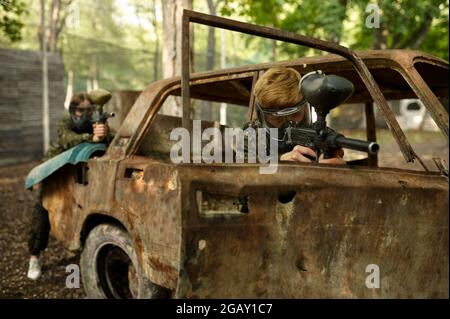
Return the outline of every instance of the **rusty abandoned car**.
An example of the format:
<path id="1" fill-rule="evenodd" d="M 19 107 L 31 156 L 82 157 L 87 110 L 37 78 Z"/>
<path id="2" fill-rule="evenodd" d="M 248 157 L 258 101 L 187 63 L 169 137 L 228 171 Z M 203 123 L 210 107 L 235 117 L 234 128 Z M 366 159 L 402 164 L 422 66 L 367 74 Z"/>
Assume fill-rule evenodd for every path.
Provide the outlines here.
<path id="1" fill-rule="evenodd" d="M 421 100 L 448 141 L 448 114 L 441 101 L 448 96 L 448 62 L 419 51 L 391 50 L 355 52 L 336 44 L 286 32 L 185 10 L 183 17 L 183 53 L 189 49 L 189 24 L 197 23 L 323 50 L 331 54 L 193 74 L 189 73 L 189 54 L 183 54 L 182 76 L 151 83 L 139 96 L 108 148 L 93 150 L 95 155 L 85 161 L 75 161 L 62 167 L 43 181 L 44 207 L 48 210 L 53 235 L 69 249 L 81 252 L 80 264 L 84 288 L 89 298 L 151 298 L 188 298 L 448 298 L 448 172 L 439 160 L 435 160 L 440 170 L 432 169 L 423 163 L 407 140 L 386 100 L 417 98 Z M 231 103 L 248 108 L 248 120 L 255 116 L 252 89 L 259 75 L 271 66 L 289 66 L 304 74 L 316 70 L 344 77 L 353 83 L 355 90 L 348 103 L 365 103 L 367 140 L 376 140 L 374 103 L 384 118 L 406 162 L 422 163 L 422 171 L 378 166 L 377 154 L 369 154 L 366 160 L 345 165 L 333 165 L 310 163 L 279 163 L 276 174 L 260 174 L 258 164 L 173 164 L 169 159 L 171 129 L 177 127 L 191 128 L 190 99 Z M 169 96 L 182 96 L 183 117 L 162 115 L 157 112 Z M 366 285 L 367 265 L 376 264 L 380 271 L 380 289 L 369 289 Z M 202 127 L 218 126 L 215 122 L 202 121 Z M 292 195 L 281 200 L 280 193 Z"/>

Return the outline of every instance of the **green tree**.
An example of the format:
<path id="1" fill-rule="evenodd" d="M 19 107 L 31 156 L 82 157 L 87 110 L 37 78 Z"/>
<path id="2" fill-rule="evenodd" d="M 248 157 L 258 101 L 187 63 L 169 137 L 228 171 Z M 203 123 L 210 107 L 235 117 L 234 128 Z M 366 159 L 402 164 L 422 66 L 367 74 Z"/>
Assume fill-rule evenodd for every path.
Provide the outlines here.
<path id="1" fill-rule="evenodd" d="M 235 15 L 244 17 L 246 21 L 260 25 L 278 28 L 286 31 L 298 33 L 318 38 L 326 39 L 335 42 L 339 42 L 341 38 L 343 30 L 343 22 L 346 16 L 347 4 L 347 0 L 309 1 L 305 0 L 301 1 L 293 0 L 270 0 L 266 1 L 256 0 L 226 0 L 224 5 L 221 9 L 221 13 L 228 16 Z M 280 58 L 283 58 L 306 54 L 309 49 L 291 45 L 278 46 L 274 40 L 271 47 L 273 60 L 277 59 L 277 49 L 282 54 Z"/>
<path id="2" fill-rule="evenodd" d="M 12 42 L 17 42 L 22 39 L 21 32 L 24 25 L 22 21 L 27 12 L 25 3 L 24 3 L 19 0 L 0 0 L 0 28 L 5 36 Z"/>
<path id="3" fill-rule="evenodd" d="M 379 8 L 380 20 L 380 28 L 369 28 L 365 26 L 365 17 L 364 13 L 367 5 L 367 1 L 359 0 L 355 0 L 355 10 L 359 11 L 361 16 L 354 42 L 353 47 L 357 49 L 365 49 L 369 48 L 380 49 L 420 49 L 434 54 L 441 57 L 448 59 L 448 0 L 429 0 L 425 1 L 403 0 L 379 0 L 377 4 Z M 437 46 L 433 45 L 436 41 L 441 43 Z"/>
<path id="4" fill-rule="evenodd" d="M 222 15 L 243 17 L 247 21 L 260 25 L 268 26 L 339 43 L 349 46 L 353 49 L 378 49 L 405 48 L 418 49 L 426 51 L 448 60 L 448 0 L 429 0 L 425 1 L 405 0 L 380 0 L 376 2 L 364 0 L 328 0 L 324 1 L 292 0 L 226 0 L 220 11 Z M 380 28 L 368 28 L 365 23 L 368 15 L 366 8 L 369 3 L 377 4 L 380 9 Z M 304 54 L 309 50 L 296 46 L 284 45 L 276 48 L 290 58 Z"/>

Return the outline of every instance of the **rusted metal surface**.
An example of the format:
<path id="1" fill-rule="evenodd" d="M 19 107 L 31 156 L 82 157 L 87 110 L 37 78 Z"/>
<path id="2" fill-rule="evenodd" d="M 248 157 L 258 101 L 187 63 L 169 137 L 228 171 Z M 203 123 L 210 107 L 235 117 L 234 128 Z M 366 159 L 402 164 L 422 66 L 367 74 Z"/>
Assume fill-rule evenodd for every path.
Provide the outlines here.
<path id="1" fill-rule="evenodd" d="M 259 164 L 171 164 L 167 158 L 143 152 L 141 148 L 163 102 L 171 94 L 182 94 L 180 77 L 153 83 L 141 93 L 104 156 L 89 160 L 86 166 L 66 166 L 44 182 L 44 206 L 48 209 L 53 234 L 68 248 L 74 250 L 82 249 L 83 233 L 96 223 L 117 222 L 126 229 L 133 239 L 139 262 L 146 277 L 152 282 L 171 289 L 177 298 L 216 297 L 358 298 L 425 297 L 448 298 L 448 178 L 437 173 L 355 166 L 336 166 L 310 163 L 280 164 L 275 175 L 259 175 Z M 227 94 L 235 92 L 235 100 L 248 107 L 255 73 L 276 65 L 295 67 L 302 74 L 317 69 L 345 76 L 355 84 L 357 102 L 370 102 L 374 101 L 350 62 L 341 57 L 330 55 L 283 62 L 261 64 L 225 70 L 193 74 L 189 82 L 192 95 L 223 101 L 227 96 L 213 96 L 222 89 Z M 370 51 L 358 54 L 377 79 L 385 96 L 407 96 L 415 93 L 403 83 L 390 82 L 386 70 L 395 69 L 396 74 L 406 79 L 409 71 L 402 67 L 418 56 L 439 69 L 448 72 L 447 62 L 416 51 Z M 381 289 L 368 289 L 365 285 L 367 264 L 378 264 L 381 274 Z M 448 80 L 428 82 L 431 95 L 448 88 Z M 372 122 L 373 110 L 368 109 L 368 137 L 375 137 Z M 87 174 L 87 180 L 79 181 L 80 169 Z M 449 127 L 442 121 L 441 130 Z M 192 124 L 183 119 L 186 127 Z M 433 111 L 439 113 L 439 105 Z"/>
<path id="2" fill-rule="evenodd" d="M 366 136 L 368 141 L 371 141 L 375 142 L 377 141 L 376 136 L 376 126 L 374 110 L 373 102 L 366 102 L 365 105 L 366 130 Z M 368 154 L 368 166 L 375 167 L 379 166 L 378 165 L 378 154 Z"/>
<path id="3" fill-rule="evenodd" d="M 260 175 L 256 168 L 223 166 L 195 167 L 179 171 L 183 190 L 183 237 L 181 273 L 176 296 L 183 298 L 268 298 L 448 298 L 448 186 L 445 178 L 425 173 L 399 173 L 395 170 L 367 169 L 353 171 L 349 168 L 317 166 L 306 164 L 280 166 L 278 173 L 272 176 Z M 226 197 L 247 195 L 249 199 L 249 213 L 237 215 L 219 211 L 208 216 L 199 213 L 199 208 L 194 203 L 196 189 Z M 378 264 L 381 274 L 381 289 L 368 289 L 365 285 L 368 264 Z M 279 194 L 296 191 L 292 201 L 284 204 L 279 201 Z"/>
<path id="4" fill-rule="evenodd" d="M 79 236 L 84 222 L 92 213 L 102 213 L 118 220 L 133 237 L 138 255 L 146 276 L 152 281 L 174 290 L 177 297 L 187 298 L 274 297 L 301 298 L 373 298 L 448 297 L 448 180 L 438 174 L 375 168 L 370 169 L 308 164 L 282 164 L 275 175 L 259 175 L 259 165 L 171 165 L 143 157 L 130 157 L 117 165 L 102 158 L 91 160 L 87 185 L 76 184 L 75 171 L 68 166 L 46 184 L 44 205 L 49 211 L 54 236 L 72 250 L 80 248 Z M 248 213 L 229 213 L 230 202 L 223 207 L 211 205 L 217 212 L 199 214 L 197 191 L 214 194 L 228 201 L 248 195 Z M 365 287 L 365 266 L 376 263 L 381 269 L 381 288 L 374 290 Z M 279 194 L 297 192 L 290 202 L 283 204 L 279 201 Z"/>
<path id="5" fill-rule="evenodd" d="M 140 239 L 141 245 L 139 252 L 144 271 L 151 281 L 160 285 L 174 289 L 178 278 L 178 267 L 181 226 L 180 205 L 180 189 L 178 185 L 178 173 L 175 166 L 162 164 L 143 157 L 134 157 L 120 162 L 116 184 L 116 202 L 129 219 L 128 223 L 133 227 L 132 235 Z M 130 170 L 143 172 L 134 177 L 130 174 Z"/>
<path id="6" fill-rule="evenodd" d="M 409 67 L 407 74 L 410 84 L 413 88 L 417 95 L 423 102 L 427 109 L 430 113 L 433 119 L 447 138 L 449 138 L 449 118 L 448 113 L 445 109 L 441 103 L 428 86 L 414 67 Z"/>
<path id="7" fill-rule="evenodd" d="M 87 220 L 93 215 L 111 217 L 124 226 L 134 241 L 138 259 L 146 276 L 153 282 L 165 287 L 175 289 L 178 275 L 180 236 L 181 230 L 179 189 L 177 179 L 177 171 L 175 165 L 165 165 L 140 156 L 122 161 L 120 164 L 102 158 L 94 159 L 89 162 L 87 185 L 77 183 L 77 177 L 76 166 L 66 166 L 48 179 L 44 185 L 44 206 L 49 212 L 52 234 L 69 249 L 76 250 L 82 248 L 80 236 Z"/>
<path id="8" fill-rule="evenodd" d="M 253 94 L 251 94 L 249 103 L 248 108 L 247 116 L 250 122 L 251 121 L 256 117 L 254 117 L 256 112 L 255 111 L 255 95 Z M 252 79 L 252 87 L 253 89 L 255 85 L 261 75 L 262 72 L 254 72 L 254 75 Z"/>

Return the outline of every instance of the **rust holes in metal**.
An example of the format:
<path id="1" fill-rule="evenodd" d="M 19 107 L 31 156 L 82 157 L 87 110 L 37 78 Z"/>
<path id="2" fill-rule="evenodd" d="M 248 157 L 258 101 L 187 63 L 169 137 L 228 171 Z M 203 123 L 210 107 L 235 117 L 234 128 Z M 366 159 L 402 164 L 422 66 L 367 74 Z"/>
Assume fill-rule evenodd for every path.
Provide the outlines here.
<path id="1" fill-rule="evenodd" d="M 286 204 L 292 201 L 294 198 L 296 194 L 296 192 L 294 191 L 287 191 L 289 192 L 281 193 L 278 196 L 278 201 L 283 204 Z"/>
<path id="2" fill-rule="evenodd" d="M 401 188 L 406 188 L 407 186 L 407 182 L 402 180 L 397 181 L 399 182 L 399 184 L 403 187 Z"/>
<path id="3" fill-rule="evenodd" d="M 241 196 L 237 198 L 239 199 L 238 200 L 237 204 L 236 202 L 232 203 L 235 205 L 238 205 L 239 208 L 238 208 L 240 212 L 244 214 L 248 214 L 249 213 L 248 202 L 248 196 Z"/>
<path id="4" fill-rule="evenodd" d="M 304 272 L 308 270 L 307 269 L 305 265 L 305 257 L 301 256 L 298 260 L 297 258 L 296 264 L 296 268 L 300 271 Z"/>
<path id="5" fill-rule="evenodd" d="M 131 168 L 126 168 L 125 171 L 124 176 L 125 178 L 129 178 L 135 180 L 142 180 L 144 176 L 144 172 L 143 169 Z"/>
<path id="6" fill-rule="evenodd" d="M 198 190 L 196 192 L 196 199 L 198 210 L 201 216 L 206 217 L 230 217 L 241 216 L 249 213 L 249 198 L 247 195 L 237 196 L 232 196 L 224 194 L 211 193 L 206 191 Z"/>
<path id="7" fill-rule="evenodd" d="M 79 184 L 84 185 L 88 185 L 88 171 L 89 169 L 86 163 L 78 163 L 76 166 L 76 183 Z"/>
<path id="8" fill-rule="evenodd" d="M 122 136 L 120 137 L 116 140 L 115 145 L 117 147 L 123 147 L 127 145 L 130 139 L 130 137 L 124 137 Z"/>

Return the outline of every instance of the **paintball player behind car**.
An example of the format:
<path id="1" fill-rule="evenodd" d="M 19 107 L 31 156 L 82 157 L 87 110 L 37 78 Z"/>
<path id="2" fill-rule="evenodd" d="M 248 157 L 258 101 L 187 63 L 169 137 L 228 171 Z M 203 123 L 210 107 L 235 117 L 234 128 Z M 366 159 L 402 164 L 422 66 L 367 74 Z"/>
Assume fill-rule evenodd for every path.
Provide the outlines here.
<path id="1" fill-rule="evenodd" d="M 92 123 L 92 116 L 94 112 L 94 100 L 101 100 L 104 105 L 111 98 L 111 94 L 107 91 L 98 89 L 87 93 L 78 93 L 73 95 L 70 102 L 69 113 L 63 117 L 57 129 L 58 137 L 57 141 L 50 146 L 43 158 L 43 161 L 48 160 L 61 153 L 81 143 L 86 142 L 103 143 L 107 144 L 112 140 L 113 136 L 109 129 L 107 121 L 96 123 Z M 28 244 L 29 251 L 31 255 L 27 275 L 28 278 L 35 280 L 39 278 L 41 274 L 41 270 L 40 253 L 47 247 L 50 228 L 48 213 L 42 205 L 42 188 L 40 183 L 33 186 L 33 189 L 38 190 L 38 200 L 34 208 Z"/>
<path id="2" fill-rule="evenodd" d="M 299 88 L 299 84 L 301 80 L 300 74 L 294 68 L 278 67 L 274 67 L 267 70 L 258 80 L 254 89 L 256 101 L 255 102 L 258 118 L 245 124 L 243 129 L 251 127 L 256 130 L 259 128 L 265 128 L 268 133 L 270 128 L 282 129 L 285 125 L 291 121 L 302 127 L 310 127 L 312 123 L 311 114 L 311 108 L 308 102 L 304 98 Z M 313 162 L 316 158 L 316 154 L 311 148 L 300 145 L 286 145 L 279 139 L 278 148 L 278 153 L 281 161 Z M 344 152 L 340 147 L 331 158 L 327 158 L 319 157 L 319 163 L 336 164 L 343 164 L 347 163 L 342 159 Z M 249 150 L 248 143 L 248 139 L 246 139 L 244 145 L 244 152 L 246 155 Z"/>

